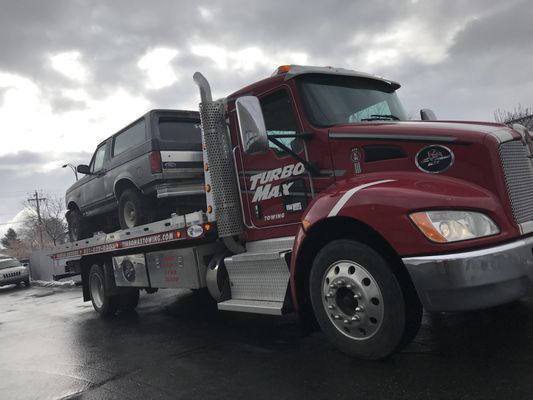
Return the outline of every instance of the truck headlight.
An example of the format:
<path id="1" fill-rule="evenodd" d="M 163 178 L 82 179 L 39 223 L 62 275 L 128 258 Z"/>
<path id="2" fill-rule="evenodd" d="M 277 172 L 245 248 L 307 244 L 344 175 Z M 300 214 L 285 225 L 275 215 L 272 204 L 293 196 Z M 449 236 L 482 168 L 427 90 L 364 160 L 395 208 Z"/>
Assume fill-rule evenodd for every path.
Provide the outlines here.
<path id="1" fill-rule="evenodd" d="M 499 233 L 499 229 L 491 219 L 482 213 L 469 211 L 438 210 L 440 211 L 434 211 L 418 212 L 410 214 L 409 217 L 420 230 L 429 240 L 439 243 L 444 243 L 453 242 L 477 238 L 493 235 Z"/>

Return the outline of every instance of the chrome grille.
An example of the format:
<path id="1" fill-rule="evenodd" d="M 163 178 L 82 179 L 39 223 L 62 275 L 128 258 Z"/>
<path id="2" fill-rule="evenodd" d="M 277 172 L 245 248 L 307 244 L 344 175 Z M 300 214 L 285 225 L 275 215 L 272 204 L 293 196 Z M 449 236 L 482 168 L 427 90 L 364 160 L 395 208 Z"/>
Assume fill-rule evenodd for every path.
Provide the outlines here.
<path id="1" fill-rule="evenodd" d="M 511 141 L 502 144 L 500 147 L 500 156 L 512 209 L 516 222 L 520 224 L 533 220 L 533 167 L 528 156 L 527 147 L 520 141 Z"/>
<path id="2" fill-rule="evenodd" d="M 18 276 L 22 275 L 21 274 L 20 270 L 19 272 L 15 272 L 3 274 L 3 278 L 9 278 Z"/>

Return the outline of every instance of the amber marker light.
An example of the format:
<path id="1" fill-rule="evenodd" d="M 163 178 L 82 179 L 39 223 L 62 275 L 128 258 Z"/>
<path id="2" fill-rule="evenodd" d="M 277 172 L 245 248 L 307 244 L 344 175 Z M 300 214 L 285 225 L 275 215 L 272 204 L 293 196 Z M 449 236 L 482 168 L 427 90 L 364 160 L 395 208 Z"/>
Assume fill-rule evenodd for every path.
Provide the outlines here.
<path id="1" fill-rule="evenodd" d="M 205 187 L 205 192 L 209 193 L 211 190 L 211 186 L 208 184 L 206 184 Z"/>
<path id="2" fill-rule="evenodd" d="M 208 232 L 211 230 L 211 224 L 206 223 L 205 225 L 204 223 L 204 229 L 207 233 Z"/>
<path id="3" fill-rule="evenodd" d="M 212 206 L 208 206 L 207 209 L 207 213 L 210 214 L 214 211 L 213 210 Z"/>
<path id="4" fill-rule="evenodd" d="M 302 225 L 304 232 L 307 232 L 311 225 L 311 222 L 306 219 L 305 218 L 302 222 Z"/>
<path id="5" fill-rule="evenodd" d="M 209 171 L 209 168 L 207 163 L 205 163 L 204 166 L 204 170 L 205 172 Z"/>
<path id="6" fill-rule="evenodd" d="M 175 237 L 177 238 L 181 238 L 182 235 L 180 231 L 176 231 L 175 233 Z"/>
<path id="7" fill-rule="evenodd" d="M 291 65 L 282 65 L 278 67 L 274 73 L 275 74 L 280 74 L 289 72 L 291 68 Z"/>
<path id="8" fill-rule="evenodd" d="M 448 241 L 444 236 L 439 233 L 437 229 L 431 221 L 428 216 L 426 212 L 420 212 L 414 213 L 409 215 L 410 218 L 426 237 L 432 241 L 438 243 L 447 243 Z"/>

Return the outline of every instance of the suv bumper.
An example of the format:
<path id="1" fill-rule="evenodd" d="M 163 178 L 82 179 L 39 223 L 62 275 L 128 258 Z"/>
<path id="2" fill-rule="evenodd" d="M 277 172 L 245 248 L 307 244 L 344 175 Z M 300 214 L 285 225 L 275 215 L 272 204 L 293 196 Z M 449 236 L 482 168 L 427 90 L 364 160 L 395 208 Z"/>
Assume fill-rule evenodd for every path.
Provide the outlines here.
<path id="1" fill-rule="evenodd" d="M 161 198 L 192 195 L 201 194 L 205 193 L 203 183 L 164 183 L 156 185 L 157 198 Z"/>
<path id="2" fill-rule="evenodd" d="M 29 273 L 25 273 L 14 277 L 4 278 L 0 275 L 0 286 L 3 286 L 13 284 L 17 284 L 24 281 L 24 280 L 29 279 Z"/>
<path id="3" fill-rule="evenodd" d="M 528 237 L 510 243 L 481 250 L 445 255 L 402 258 L 404 263 L 411 277 L 420 299 L 426 310 L 431 311 L 462 311 L 486 308 L 514 301 L 528 294 L 533 288 L 533 237 Z"/>

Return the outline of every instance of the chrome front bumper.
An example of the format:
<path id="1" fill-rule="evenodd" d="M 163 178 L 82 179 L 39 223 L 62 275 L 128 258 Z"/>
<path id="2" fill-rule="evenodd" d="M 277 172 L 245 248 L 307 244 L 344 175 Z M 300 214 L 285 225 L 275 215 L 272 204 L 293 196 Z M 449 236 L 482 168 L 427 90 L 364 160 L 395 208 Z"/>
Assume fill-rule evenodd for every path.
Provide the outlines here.
<path id="1" fill-rule="evenodd" d="M 0 286 L 3 286 L 12 284 L 16 284 L 20 282 L 22 282 L 27 279 L 29 279 L 29 273 L 27 272 L 19 275 L 6 277 L 1 274 L 0 275 Z"/>
<path id="2" fill-rule="evenodd" d="M 404 263 L 411 277 L 420 299 L 426 310 L 431 311 L 461 311 L 485 308 L 514 301 L 530 293 L 533 289 L 533 237 L 528 237 L 506 244 L 481 250 L 445 255 L 403 258 Z"/>

